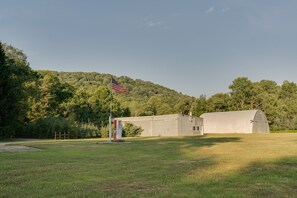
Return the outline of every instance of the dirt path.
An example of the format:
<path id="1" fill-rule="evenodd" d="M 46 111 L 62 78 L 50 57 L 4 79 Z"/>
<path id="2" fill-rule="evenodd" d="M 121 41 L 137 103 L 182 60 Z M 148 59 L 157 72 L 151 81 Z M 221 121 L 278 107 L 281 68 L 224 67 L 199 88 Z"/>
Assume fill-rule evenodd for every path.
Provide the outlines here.
<path id="1" fill-rule="evenodd" d="M 21 142 L 34 141 L 36 140 L 30 139 L 18 139 L 17 141 L 11 142 L 1 142 L 0 145 L 0 152 L 12 152 L 29 151 L 36 151 L 40 150 L 40 149 L 24 146 L 11 146 L 8 144 L 13 144 Z"/>

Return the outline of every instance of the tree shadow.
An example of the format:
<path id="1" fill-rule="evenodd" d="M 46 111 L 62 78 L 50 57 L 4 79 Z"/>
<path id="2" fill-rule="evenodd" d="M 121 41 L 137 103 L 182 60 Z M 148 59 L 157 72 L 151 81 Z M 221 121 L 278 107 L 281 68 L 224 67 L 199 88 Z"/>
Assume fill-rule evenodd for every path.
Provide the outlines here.
<path id="1" fill-rule="evenodd" d="M 231 156 L 237 152 L 231 150 L 235 148 L 242 149 L 249 148 L 250 144 L 245 144 L 246 140 L 235 135 L 221 136 L 205 136 L 177 137 L 145 138 L 129 139 L 130 144 L 95 144 L 88 142 L 82 144 L 78 142 L 65 143 L 67 147 L 61 144 L 57 144 L 49 149 L 28 155 L 23 159 L 30 160 L 35 156 L 31 164 L 38 163 L 38 174 L 44 174 L 43 170 L 54 170 L 65 177 L 61 178 L 54 175 L 49 177 L 54 181 L 65 186 L 52 192 L 56 196 L 66 193 L 62 189 L 67 189 L 68 196 L 95 197 L 297 197 L 297 156 L 287 157 L 275 160 L 270 158 L 252 158 L 256 160 L 243 160 L 249 156 L 244 156 L 238 158 Z M 226 166 L 230 166 L 230 162 L 242 164 L 236 170 L 231 168 L 226 171 Z M 41 183 L 42 187 L 53 189 L 56 187 L 51 183 Z M 9 179 L 0 181 L 0 187 L 8 183 Z M 7 175 L 16 173 L 7 166 Z M 12 154 L 14 159 L 20 158 L 18 154 Z M 23 167 L 19 167 L 19 173 L 23 174 Z M 65 167 L 59 172 L 60 167 Z M 36 167 L 31 172 L 36 172 Z M 28 189 L 27 185 L 24 192 Z M 249 151 L 244 153 L 248 155 Z"/>
<path id="2" fill-rule="evenodd" d="M 136 194 L 144 193 L 145 197 L 162 194 L 162 197 L 297 197 L 297 157 L 286 157 L 275 160 L 259 159 L 255 162 L 249 163 L 244 163 L 236 169 L 224 172 L 224 168 L 217 172 L 218 167 L 229 164 L 219 161 L 224 159 L 219 154 L 215 155 L 208 154 L 200 156 L 202 148 L 210 148 L 220 144 L 242 142 L 241 138 L 232 136 L 226 137 L 200 136 L 194 137 L 179 137 L 171 138 L 164 137 L 156 139 L 145 138 L 141 140 L 152 146 L 142 150 L 144 156 L 139 160 L 148 160 L 150 165 L 144 166 L 141 170 L 146 171 L 145 176 L 149 176 L 147 180 L 148 183 L 143 183 L 148 189 L 144 192 L 136 192 Z M 195 155 L 189 156 L 187 152 L 183 152 L 183 150 L 196 152 Z M 132 172 L 137 179 L 138 172 L 136 167 Z M 152 158 L 148 159 L 146 154 L 151 153 Z M 235 158 L 234 163 L 237 163 Z"/>
<path id="3" fill-rule="evenodd" d="M 242 168 L 235 173 L 223 176 L 221 175 L 216 175 L 205 180 L 197 181 L 191 181 L 179 184 L 173 187 L 173 189 L 183 189 L 187 191 L 187 197 L 193 197 L 198 194 L 209 197 L 297 197 L 297 156 L 294 157 L 288 157 L 269 162 L 254 162 Z M 180 194 L 181 192 L 176 191 L 172 194 Z"/>
<path id="4" fill-rule="evenodd" d="M 138 140 L 144 141 L 157 142 L 157 144 L 164 145 L 168 144 L 171 145 L 176 145 L 186 147 L 210 147 L 219 144 L 233 142 L 241 142 L 241 138 L 237 137 L 210 137 L 206 135 L 202 136 L 194 136 L 174 137 L 161 137 L 157 138 L 158 140 L 159 141 L 154 141 L 157 139 L 147 138 L 141 138 Z"/>

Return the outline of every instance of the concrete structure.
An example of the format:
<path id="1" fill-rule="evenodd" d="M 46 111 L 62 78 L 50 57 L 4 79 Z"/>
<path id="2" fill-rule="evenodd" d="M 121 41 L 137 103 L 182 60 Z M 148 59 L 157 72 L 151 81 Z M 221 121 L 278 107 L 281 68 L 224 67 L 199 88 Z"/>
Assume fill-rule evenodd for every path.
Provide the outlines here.
<path id="1" fill-rule="evenodd" d="M 261 133 L 269 133 L 269 127 L 268 122 L 266 116 L 264 112 L 260 110 L 248 110 L 244 111 L 235 111 L 225 112 L 205 113 L 200 116 L 203 120 L 204 133 Z"/>
<path id="2" fill-rule="evenodd" d="M 178 114 L 173 114 L 169 115 L 151 116 L 134 117 L 130 117 L 114 118 L 117 120 L 121 120 L 124 127 L 125 123 L 131 123 L 137 126 L 140 126 L 143 130 L 140 136 L 180 136 L 199 135 L 203 135 L 203 128 L 202 126 L 203 122 L 203 118 L 194 117 L 186 115 Z"/>

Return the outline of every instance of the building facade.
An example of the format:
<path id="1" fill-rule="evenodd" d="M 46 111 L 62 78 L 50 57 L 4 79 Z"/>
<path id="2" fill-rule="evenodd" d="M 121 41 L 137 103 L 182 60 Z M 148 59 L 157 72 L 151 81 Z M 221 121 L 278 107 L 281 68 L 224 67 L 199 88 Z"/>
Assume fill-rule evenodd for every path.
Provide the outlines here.
<path id="1" fill-rule="evenodd" d="M 269 127 L 268 122 L 266 116 L 264 112 L 260 110 L 248 110 L 244 111 L 237 111 L 223 112 L 205 113 L 200 116 L 203 120 L 204 134 L 212 133 L 249 133 L 247 134 L 256 133 L 269 133 Z"/>
<path id="2" fill-rule="evenodd" d="M 173 114 L 169 115 L 149 116 L 133 117 L 129 117 L 115 118 L 115 120 L 121 120 L 124 127 L 125 123 L 131 123 L 142 128 L 144 130 L 140 135 L 144 137 L 153 136 L 184 136 L 199 135 L 203 135 L 203 120 L 202 118 L 185 115 L 179 114 Z"/>

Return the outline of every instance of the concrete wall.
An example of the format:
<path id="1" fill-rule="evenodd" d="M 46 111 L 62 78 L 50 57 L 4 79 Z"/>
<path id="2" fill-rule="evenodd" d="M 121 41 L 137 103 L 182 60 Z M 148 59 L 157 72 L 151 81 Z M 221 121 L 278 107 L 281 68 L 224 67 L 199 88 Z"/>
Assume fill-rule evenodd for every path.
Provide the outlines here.
<path id="1" fill-rule="evenodd" d="M 253 133 L 269 133 L 269 127 L 268 122 L 266 116 L 264 112 L 260 110 L 258 110 L 255 115 L 253 122 Z"/>
<path id="2" fill-rule="evenodd" d="M 203 119 L 204 133 L 269 133 L 269 128 L 267 120 L 265 115 L 263 111 L 259 110 L 248 110 L 246 111 L 237 111 L 223 112 L 207 113 L 200 115 Z"/>
<path id="3" fill-rule="evenodd" d="M 135 117 L 131 117 L 115 118 L 121 120 L 124 126 L 128 122 L 140 127 L 144 130 L 140 136 L 179 136 L 194 135 L 198 135 L 203 134 L 201 124 L 202 126 L 202 118 L 193 117 L 185 115 L 179 114 L 170 114 L 172 115 L 149 116 Z"/>
<path id="4" fill-rule="evenodd" d="M 179 121 L 180 119 L 179 128 L 179 136 L 196 135 L 203 135 L 203 119 L 196 117 L 189 116 L 185 115 L 179 114 Z"/>

